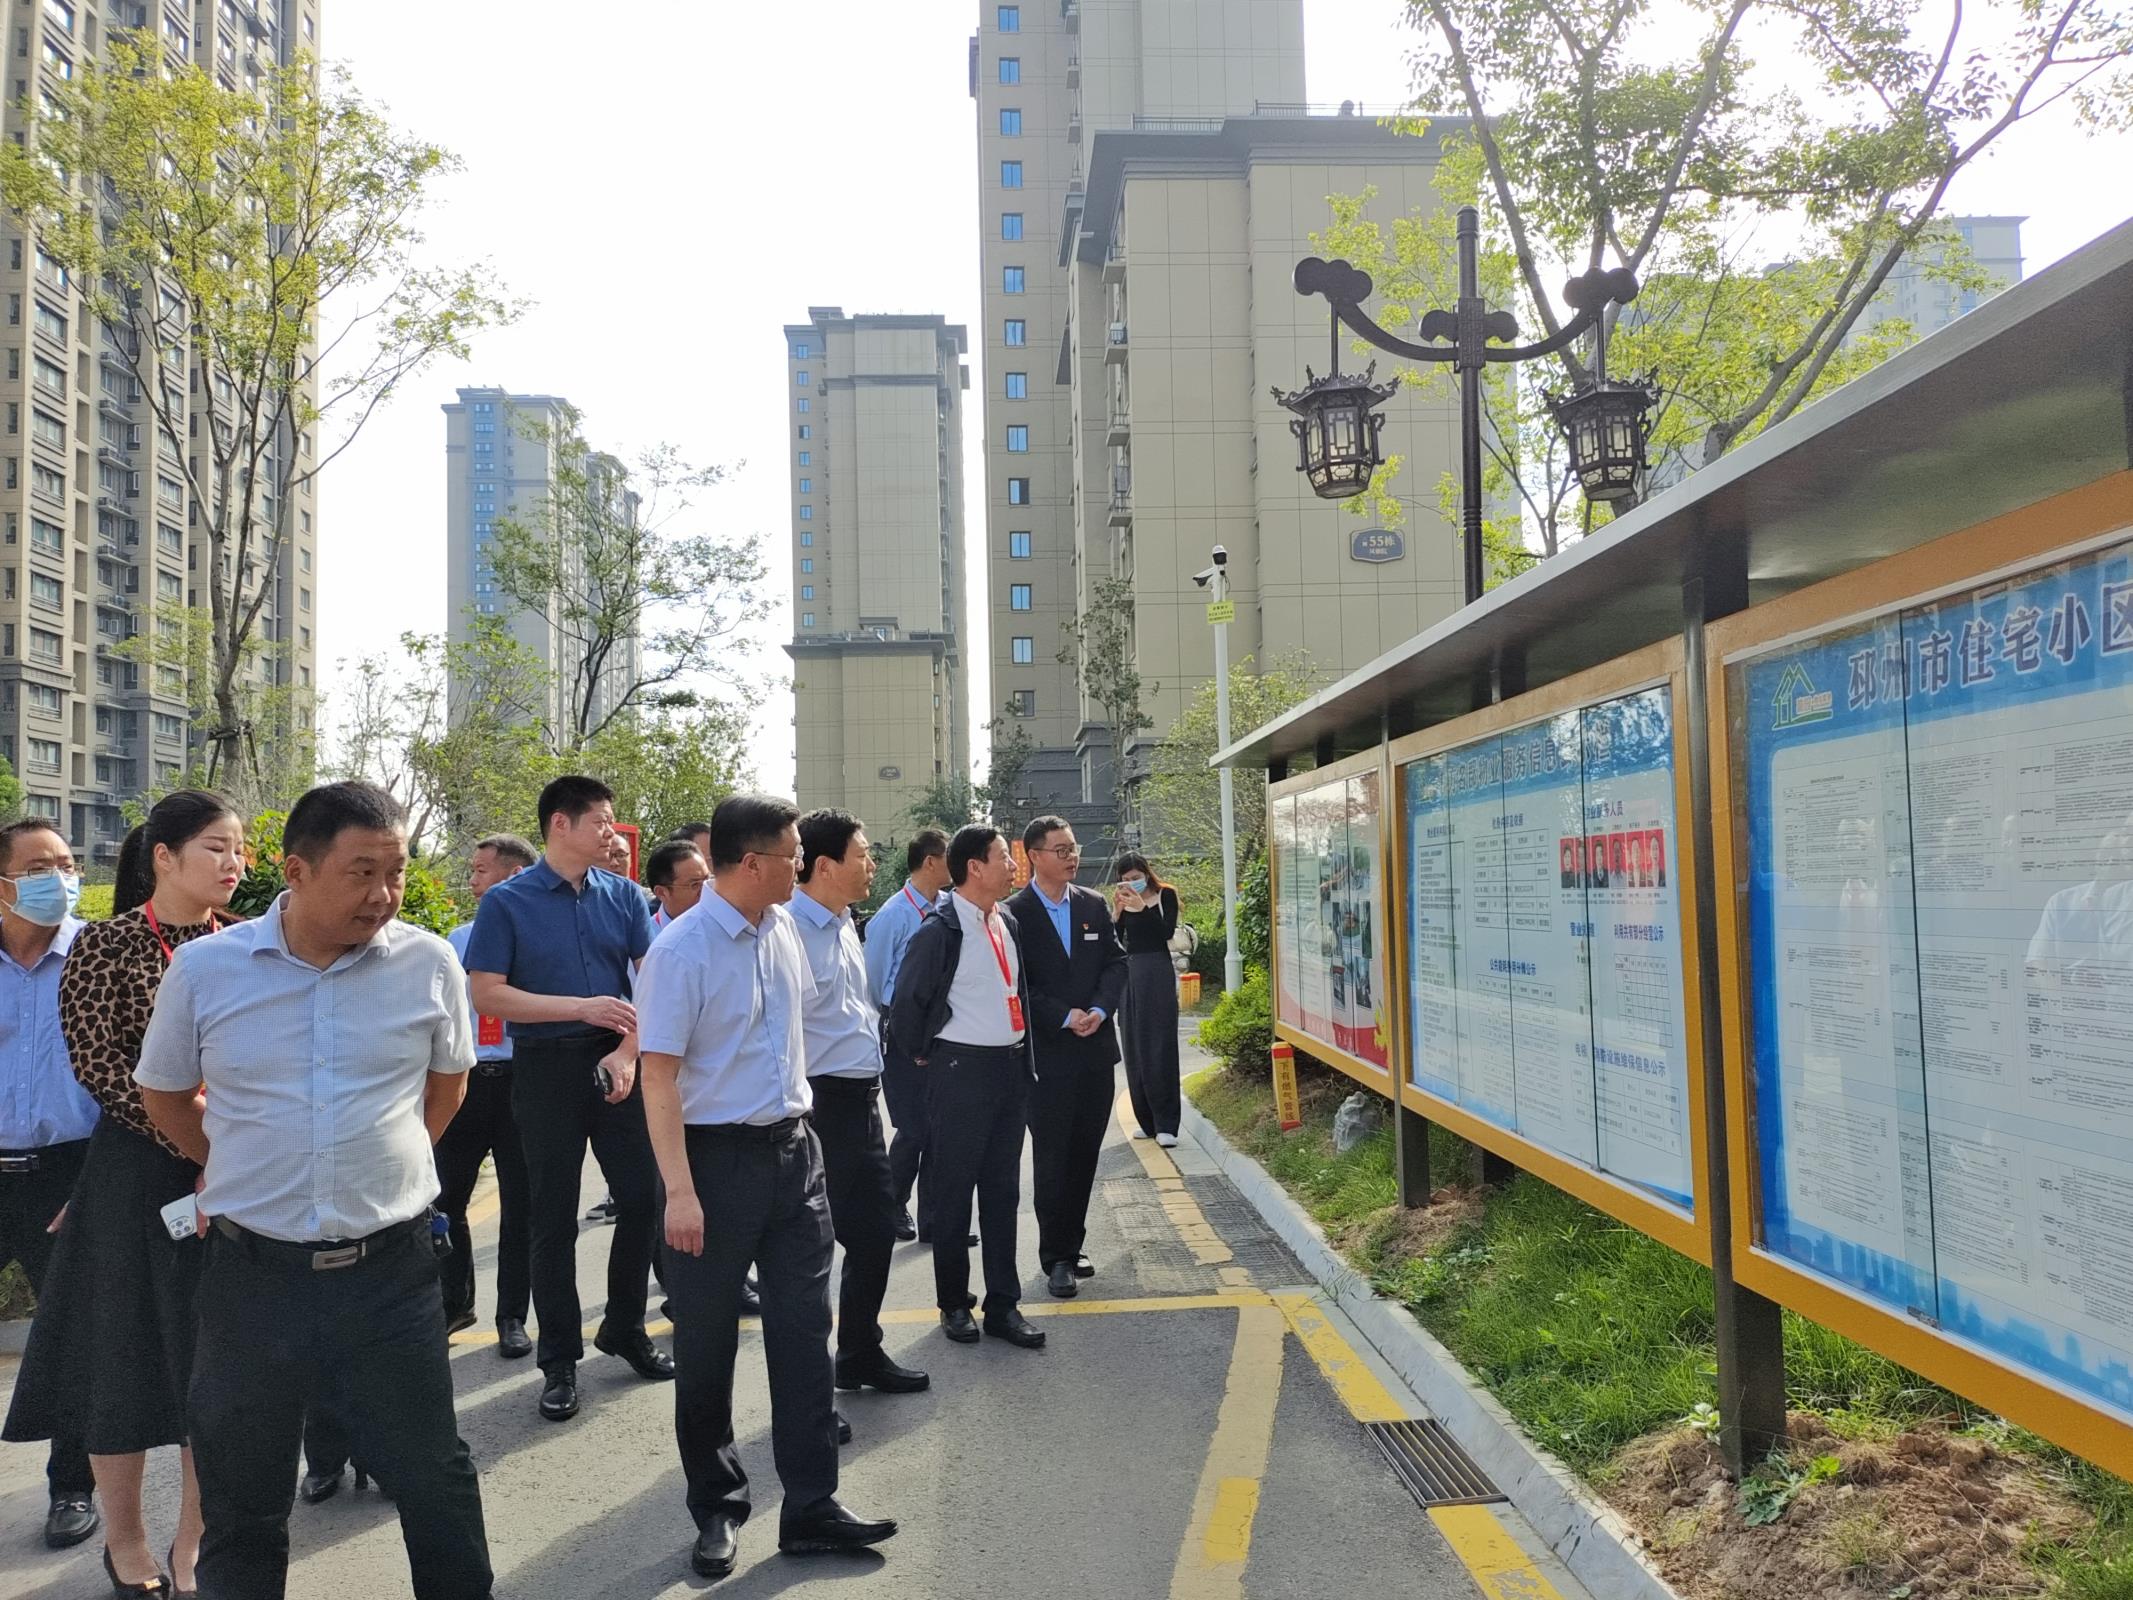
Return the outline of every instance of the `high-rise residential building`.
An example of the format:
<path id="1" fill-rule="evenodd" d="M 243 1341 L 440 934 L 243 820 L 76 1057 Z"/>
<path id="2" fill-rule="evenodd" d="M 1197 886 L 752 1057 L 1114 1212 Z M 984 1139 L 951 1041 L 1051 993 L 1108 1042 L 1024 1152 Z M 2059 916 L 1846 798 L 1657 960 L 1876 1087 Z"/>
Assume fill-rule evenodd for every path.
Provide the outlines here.
<path id="1" fill-rule="evenodd" d="M 120 808 L 153 784 L 170 782 L 203 754 L 192 710 L 199 697 L 182 663 L 135 660 L 122 645 L 152 628 L 183 628 L 157 608 L 209 608 L 198 574 L 210 564 L 207 533 L 188 484 L 213 476 L 198 442 L 205 393 L 196 366 L 188 395 L 169 397 L 183 418 L 175 435 L 163 432 L 123 353 L 123 333 L 97 325 L 65 270 L 13 221 L 0 220 L 0 269 L 10 314 L 0 336 L 5 352 L 4 555 L 0 555 L 0 750 L 22 779 L 27 813 L 53 820 L 86 859 L 109 864 L 126 829 Z M 18 144 L 30 138 L 29 109 L 105 51 L 115 30 L 152 31 L 171 56 L 192 61 L 230 90 L 319 46 L 320 0 L 18 0 L 7 8 L 12 83 L 0 124 Z M 310 691 L 316 666 L 318 499 L 307 481 L 291 499 L 288 530 L 253 636 L 261 647 L 246 670 L 254 687 Z M 279 724 L 250 730 L 256 741 L 312 737 L 308 692 L 269 699 Z M 266 460 L 254 481 L 274 482 L 279 462 Z M 276 450 L 305 448 L 307 441 L 282 439 Z"/>
<path id="2" fill-rule="evenodd" d="M 562 731 L 579 701 L 575 688 L 588 660 L 583 628 L 570 626 L 562 604 L 524 607 L 499 590 L 494 565 L 497 521 L 507 518 L 530 530 L 552 530 L 558 521 L 572 520 L 571 506 L 580 496 L 600 498 L 604 516 L 630 521 L 638 515 L 638 496 L 628 488 L 624 465 L 612 456 L 583 450 L 573 406 L 558 396 L 510 393 L 500 388 L 461 388 L 456 401 L 442 407 L 446 420 L 447 486 L 447 593 L 452 641 L 466 642 L 481 618 L 498 618 L 549 672 L 547 724 Z M 640 677 L 641 641 L 634 633 L 609 652 L 585 702 L 588 725 L 596 727 L 620 703 Z M 565 568 L 578 567 L 575 548 L 565 547 Z"/>
<path id="3" fill-rule="evenodd" d="M 894 844 L 906 831 L 905 811 L 929 784 L 970 774 L 970 714 L 963 662 L 965 583 L 962 431 L 968 330 L 934 315 L 845 315 L 840 307 L 810 307 L 807 321 L 784 328 L 791 416 L 792 566 L 797 800 L 802 807 L 838 806 L 864 819 L 876 844 Z"/>
<path id="4" fill-rule="evenodd" d="M 1944 219 L 1960 244 L 1956 251 L 1938 240 L 1921 246 L 1900 260 L 1854 331 L 1862 334 L 1884 320 L 1901 319 L 1921 338 L 1937 331 L 2023 277 L 2022 216 L 1958 215 Z M 1942 271 L 1951 252 L 1960 256 L 1965 278 L 1973 274 L 1983 283 L 1951 281 Z"/>
<path id="5" fill-rule="evenodd" d="M 1111 731 L 1074 662 L 1072 626 L 1130 584 L 1126 647 L 1152 727 L 1129 739 L 1125 770 L 1132 775 L 1214 669 L 1204 594 L 1191 579 L 1223 544 L 1236 600 L 1232 658 L 1308 655 L 1328 675 L 1355 668 L 1451 612 L 1461 600 L 1456 538 L 1437 510 L 1436 482 L 1457 460 L 1457 410 L 1449 395 L 1403 390 L 1386 406 L 1385 451 L 1405 457 L 1399 484 L 1407 521 L 1394 538 L 1356 539 L 1369 525 L 1313 496 L 1298 472 L 1288 417 L 1268 391 L 1297 388 L 1327 361 L 1328 307 L 1294 293 L 1290 273 L 1331 219 L 1330 196 L 1376 191 L 1367 212 L 1383 222 L 1435 207 L 1436 139 L 1400 135 L 1343 107 L 1322 114 L 1304 102 L 1302 0 L 1037 0 L 983 6 L 969 60 L 980 147 L 988 573 L 993 707 L 1034 743 L 1022 780 L 1024 806 L 1058 807 L 1099 841 L 1115 790 Z"/>

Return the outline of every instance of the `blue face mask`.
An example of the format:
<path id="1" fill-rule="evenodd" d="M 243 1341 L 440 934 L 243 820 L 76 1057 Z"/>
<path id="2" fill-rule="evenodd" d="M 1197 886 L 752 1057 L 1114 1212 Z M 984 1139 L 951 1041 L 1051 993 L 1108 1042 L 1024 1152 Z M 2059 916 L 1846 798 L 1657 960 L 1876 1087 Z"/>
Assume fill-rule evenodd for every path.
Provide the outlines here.
<path id="1" fill-rule="evenodd" d="M 1143 895 L 1147 892 L 1148 884 L 1145 878 L 1129 878 L 1122 881 L 1123 886 L 1131 892 L 1137 895 Z"/>
<path id="2" fill-rule="evenodd" d="M 77 874 L 43 873 L 9 879 L 16 891 L 12 913 L 31 923 L 47 927 L 58 927 L 74 911 L 79 901 L 81 881 Z"/>

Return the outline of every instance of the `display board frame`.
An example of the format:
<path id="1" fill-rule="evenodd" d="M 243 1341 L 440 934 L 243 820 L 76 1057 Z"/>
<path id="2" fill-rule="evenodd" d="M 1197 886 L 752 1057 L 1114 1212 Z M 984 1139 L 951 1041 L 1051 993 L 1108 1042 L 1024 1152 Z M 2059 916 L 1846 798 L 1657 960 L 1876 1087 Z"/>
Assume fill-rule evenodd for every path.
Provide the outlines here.
<path id="1" fill-rule="evenodd" d="M 1387 895 L 1392 875 L 1387 853 L 1391 846 L 1392 802 L 1381 781 L 1378 823 L 1379 866 L 1373 890 L 1385 943 L 1387 1002 L 1392 1029 L 1386 1068 L 1279 1019 L 1282 977 L 1278 923 L 1283 890 L 1281 875 L 1286 865 L 1281 853 L 1269 848 L 1269 891 L 1275 927 L 1270 975 L 1270 1004 L 1275 1011 L 1274 1035 L 1390 1099 L 1396 1075 L 1402 1072 L 1400 1029 L 1404 1019 L 1397 970 L 1392 964 L 1400 948 L 1388 920 L 1399 901 Z M 1384 771 L 1384 748 L 1379 746 L 1269 784 L 1266 796 L 1270 827 L 1275 801 L 1295 797 L 1336 782 Z"/>
<path id="2" fill-rule="evenodd" d="M 1908 1367 L 2120 1475 L 2133 1476 L 2133 1423 L 2048 1378 L 2024 1371 L 1992 1352 L 1763 1247 L 1763 1188 L 1753 1083 L 1747 902 L 1749 852 L 1738 775 L 1741 741 L 1734 736 L 1729 705 L 1729 673 L 1788 645 L 1883 618 L 2133 538 L 2133 472 L 2121 472 L 1708 625 L 1707 684 L 1721 1001 L 1734 1273 L 1739 1283 Z"/>
<path id="3" fill-rule="evenodd" d="M 1676 873 L 1683 979 L 1681 996 L 1693 1213 L 1623 1179 L 1572 1160 L 1422 1088 L 1413 1081 L 1407 974 L 1411 957 L 1407 916 L 1410 852 L 1404 796 L 1406 766 L 1456 747 L 1645 690 L 1666 687 L 1672 700 L 1673 799 L 1678 859 L 1687 864 L 1693 853 L 1680 843 L 1691 836 L 1690 725 L 1683 645 L 1678 638 L 1664 640 L 1587 671 L 1395 740 L 1386 751 L 1391 797 L 1384 808 L 1392 835 L 1384 873 L 1396 1028 L 1391 1057 L 1402 1105 L 1706 1266 L 1711 1263 L 1708 1203 L 1710 1176 L 1706 1134 L 1698 912 L 1690 874 Z"/>

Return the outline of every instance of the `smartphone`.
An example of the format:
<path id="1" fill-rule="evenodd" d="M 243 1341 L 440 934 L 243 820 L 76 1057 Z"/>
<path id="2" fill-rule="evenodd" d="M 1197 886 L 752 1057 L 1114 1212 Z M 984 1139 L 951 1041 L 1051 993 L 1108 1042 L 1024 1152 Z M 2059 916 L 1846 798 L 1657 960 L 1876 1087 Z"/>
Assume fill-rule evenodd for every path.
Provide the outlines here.
<path id="1" fill-rule="evenodd" d="M 174 1241 L 195 1236 L 199 1231 L 199 1216 L 196 1196 L 189 1193 L 160 1208 L 160 1214 L 167 1232 Z"/>
<path id="2" fill-rule="evenodd" d="M 612 1094 L 614 1086 L 612 1073 L 603 1062 L 595 1065 L 593 1076 L 596 1087 L 600 1095 L 605 1098 Z"/>

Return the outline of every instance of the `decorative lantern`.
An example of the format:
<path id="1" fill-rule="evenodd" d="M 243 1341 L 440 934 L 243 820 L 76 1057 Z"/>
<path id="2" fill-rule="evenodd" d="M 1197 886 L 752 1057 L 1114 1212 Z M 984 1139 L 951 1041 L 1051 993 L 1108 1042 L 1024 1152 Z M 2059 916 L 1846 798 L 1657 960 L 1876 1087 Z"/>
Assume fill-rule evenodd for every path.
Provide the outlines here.
<path id="1" fill-rule="evenodd" d="M 1588 500 L 1612 502 L 1634 497 L 1646 465 L 1645 445 L 1651 428 L 1650 411 L 1659 399 L 1659 388 L 1649 380 L 1627 382 L 1603 379 L 1563 397 L 1548 396 L 1547 403 L 1568 444 L 1571 466 Z"/>
<path id="2" fill-rule="evenodd" d="M 1336 369 L 1324 377 L 1315 377 L 1307 366 L 1307 386 L 1292 394 L 1273 391 L 1279 404 L 1296 414 L 1289 426 L 1299 445 L 1299 468 L 1307 477 L 1316 495 L 1326 499 L 1346 499 L 1365 492 L 1382 458 L 1378 439 L 1386 418 L 1378 409 L 1397 390 L 1398 378 L 1380 386 L 1373 382 L 1375 363 L 1360 376 L 1342 374 Z"/>

